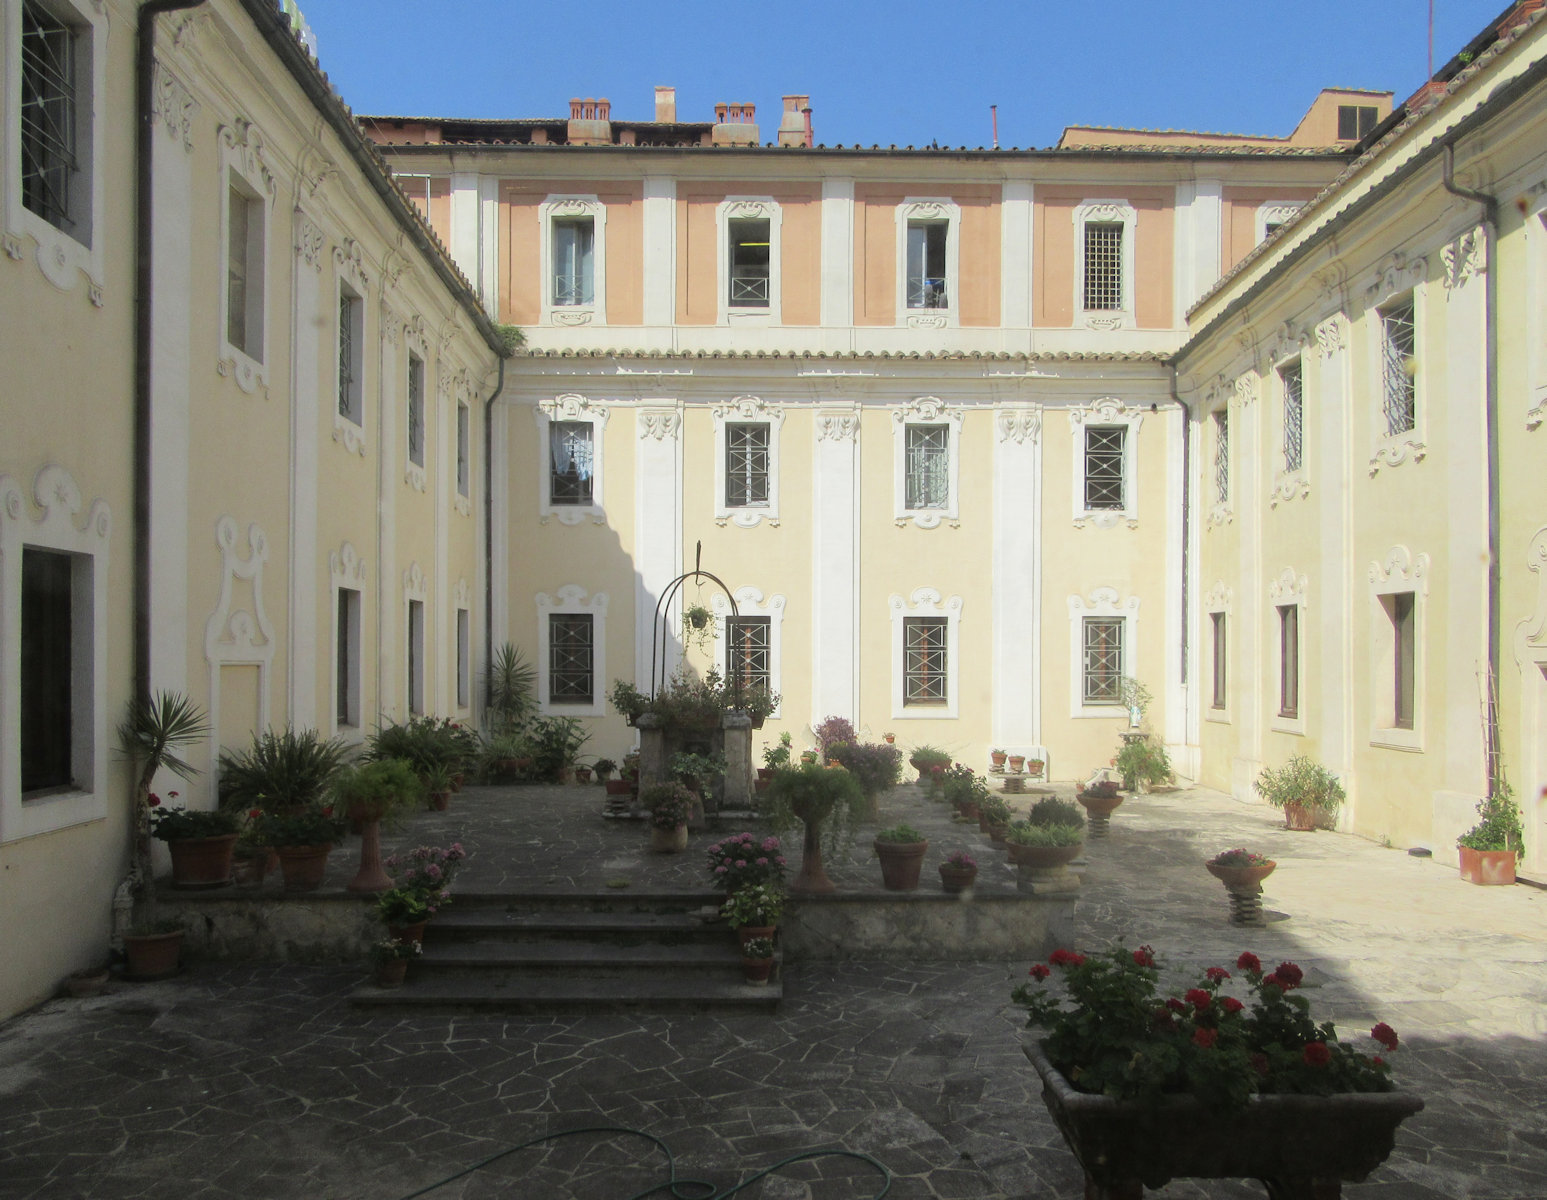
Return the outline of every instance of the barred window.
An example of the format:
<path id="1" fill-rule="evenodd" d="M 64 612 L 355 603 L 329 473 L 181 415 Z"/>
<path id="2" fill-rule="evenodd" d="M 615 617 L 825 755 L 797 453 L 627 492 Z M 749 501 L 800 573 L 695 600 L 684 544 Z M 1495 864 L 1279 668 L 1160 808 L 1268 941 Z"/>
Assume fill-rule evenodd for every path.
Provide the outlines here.
<path id="1" fill-rule="evenodd" d="M 1214 414 L 1216 434 L 1214 476 L 1216 503 L 1223 505 L 1229 502 L 1230 469 L 1229 458 L 1229 433 L 1228 410 L 1222 409 Z"/>
<path id="2" fill-rule="evenodd" d="M 458 496 L 466 497 L 470 496 L 470 410 L 467 404 L 459 403 L 457 407 L 456 420 L 456 487 Z"/>
<path id="3" fill-rule="evenodd" d="M 337 345 L 338 353 L 338 415 L 358 425 L 363 425 L 362 364 L 363 320 L 363 301 L 347 289 L 340 287 Z"/>
<path id="4" fill-rule="evenodd" d="M 725 680 L 733 691 L 747 692 L 756 689 L 772 690 L 771 636 L 771 622 L 769 616 L 755 617 L 730 617 L 725 620 Z"/>
<path id="5" fill-rule="evenodd" d="M 943 509 L 949 506 L 949 428 L 944 425 L 909 424 L 906 428 L 905 463 L 905 504 L 908 509 Z"/>
<path id="6" fill-rule="evenodd" d="M 906 237 L 906 278 L 907 308 L 948 308 L 946 271 L 948 223 L 944 221 L 908 221 Z"/>
<path id="7" fill-rule="evenodd" d="M 1087 510 L 1110 509 L 1122 510 L 1126 507 L 1124 468 L 1126 438 L 1128 430 L 1126 426 L 1087 426 L 1085 452 L 1085 506 Z"/>
<path id="8" fill-rule="evenodd" d="M 63 232 L 73 233 L 77 222 L 72 216 L 72 190 L 85 187 L 78 151 L 77 31 L 61 22 L 40 5 L 26 0 L 21 7 L 21 102 L 20 111 L 22 200 L 24 207 Z"/>
<path id="9" fill-rule="evenodd" d="M 905 617 L 904 622 L 904 705 L 945 705 L 948 701 L 948 619 L 944 617 Z"/>
<path id="10" fill-rule="evenodd" d="M 1286 472 L 1298 472 L 1303 466 L 1302 442 L 1303 436 L 1303 377 L 1301 360 L 1297 358 L 1292 362 L 1284 365 L 1279 370 L 1283 396 L 1283 452 Z"/>
<path id="11" fill-rule="evenodd" d="M 551 470 L 550 475 L 550 503 L 557 505 L 590 505 L 593 501 L 593 425 L 588 422 L 553 422 L 550 427 Z"/>
<path id="12" fill-rule="evenodd" d="M 594 220 L 590 217 L 554 220 L 552 228 L 553 248 L 553 304 L 558 307 L 594 304 Z"/>
<path id="13" fill-rule="evenodd" d="M 409 462 L 423 468 L 425 460 L 425 443 L 424 382 L 424 363 L 418 356 L 410 353 L 408 364 L 408 408 L 407 417 Z"/>
<path id="14" fill-rule="evenodd" d="M 729 248 L 729 306 L 739 308 L 768 308 L 770 300 L 771 241 L 770 222 L 767 218 L 732 219 L 728 224 Z"/>
<path id="15" fill-rule="evenodd" d="M 1084 309 L 1089 310 L 1121 310 L 1124 306 L 1122 279 L 1123 224 L 1118 222 L 1092 222 L 1084 224 Z"/>
<path id="16" fill-rule="evenodd" d="M 770 428 L 767 422 L 727 424 L 725 428 L 726 482 L 726 507 L 746 507 L 765 506 L 769 503 Z"/>
<path id="17" fill-rule="evenodd" d="M 1291 718 L 1298 717 L 1298 697 L 1300 652 L 1298 630 L 1298 605 L 1277 607 L 1280 624 L 1280 697 L 1279 716 Z"/>
<path id="18" fill-rule="evenodd" d="M 1083 702 L 1092 705 L 1120 705 L 1124 652 L 1123 646 L 1125 621 L 1121 618 L 1087 617 L 1083 621 Z"/>
<path id="19" fill-rule="evenodd" d="M 1410 294 L 1400 300 L 1377 310 L 1382 342 L 1382 379 L 1384 412 L 1388 435 L 1396 435 L 1415 429 L 1416 397 L 1415 378 L 1417 369 L 1414 302 Z"/>
<path id="20" fill-rule="evenodd" d="M 549 703 L 591 704 L 593 700 L 594 656 L 593 615 L 589 613 L 554 613 L 549 616 Z"/>

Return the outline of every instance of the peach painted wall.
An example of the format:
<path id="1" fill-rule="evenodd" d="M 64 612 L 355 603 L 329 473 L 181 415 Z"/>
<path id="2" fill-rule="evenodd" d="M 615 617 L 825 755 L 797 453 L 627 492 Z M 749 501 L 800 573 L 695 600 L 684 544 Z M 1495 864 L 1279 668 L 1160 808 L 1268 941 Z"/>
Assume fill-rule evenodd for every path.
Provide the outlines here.
<path id="1" fill-rule="evenodd" d="M 676 202 L 677 272 L 676 321 L 688 325 L 714 325 L 719 319 L 719 293 L 716 209 L 729 196 L 769 196 L 782 206 L 780 231 L 781 315 L 784 325 L 817 325 L 820 319 L 820 186 L 795 184 L 773 185 L 765 182 L 679 183 Z"/>
<path id="2" fill-rule="evenodd" d="M 1221 235 L 1222 270 L 1227 272 L 1256 246 L 1256 211 L 1262 204 L 1277 203 L 1307 202 L 1317 194 L 1317 188 L 1245 188 L 1225 187 L 1222 194 Z"/>
<path id="3" fill-rule="evenodd" d="M 605 239 L 606 322 L 611 325 L 638 325 L 642 323 L 642 224 L 643 196 L 642 183 L 587 180 L 507 181 L 501 185 L 500 240 L 504 251 L 500 267 L 500 321 L 516 325 L 541 323 L 541 253 L 539 208 L 549 195 L 595 195 L 606 208 Z"/>
<path id="4" fill-rule="evenodd" d="M 1069 328 L 1074 321 L 1076 231 L 1073 224 L 1073 210 L 1086 201 L 1122 199 L 1137 211 L 1134 254 L 1135 321 L 1138 328 L 1163 329 L 1175 326 L 1172 300 L 1174 251 L 1173 240 L 1175 191 L 1168 187 L 1071 187 L 1047 186 L 1037 188 L 1034 216 L 1034 257 L 1037 265 L 1033 288 L 1035 326 Z"/>
<path id="5" fill-rule="evenodd" d="M 910 197 L 944 197 L 953 200 L 962 210 L 958 261 L 958 318 L 962 326 L 997 326 L 1000 321 L 1001 231 L 1001 187 L 993 184 L 944 187 L 937 183 L 855 184 L 855 325 L 896 326 L 897 320 L 898 237 L 896 207 Z"/>

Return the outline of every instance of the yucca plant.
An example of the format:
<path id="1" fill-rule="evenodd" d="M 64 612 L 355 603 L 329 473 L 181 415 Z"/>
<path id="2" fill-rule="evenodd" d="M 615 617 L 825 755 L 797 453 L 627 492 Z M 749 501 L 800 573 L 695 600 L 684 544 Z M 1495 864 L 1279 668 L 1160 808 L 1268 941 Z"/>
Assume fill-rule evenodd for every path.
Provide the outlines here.
<path id="1" fill-rule="evenodd" d="M 520 649 L 507 641 L 495 652 L 487 684 L 487 719 L 491 733 L 512 733 L 524 727 L 537 712 L 536 687 L 537 669 L 525 660 Z"/>
<path id="2" fill-rule="evenodd" d="M 134 786 L 131 857 L 136 877 L 143 883 L 149 880 L 151 847 L 149 819 L 151 787 L 158 772 L 165 769 L 186 780 L 200 773 L 199 769 L 182 757 L 179 750 L 206 737 L 211 729 L 204 711 L 184 694 L 161 690 L 148 698 L 136 698 L 131 701 L 126 718 L 118 730 L 121 747 L 138 771 Z"/>
<path id="3" fill-rule="evenodd" d="M 287 727 L 283 732 L 266 731 L 255 737 L 249 750 L 222 753 L 219 762 L 222 803 L 234 807 L 272 811 L 314 805 L 329 790 L 343 766 L 345 749 L 337 739 L 325 739 L 314 729 L 295 730 Z"/>

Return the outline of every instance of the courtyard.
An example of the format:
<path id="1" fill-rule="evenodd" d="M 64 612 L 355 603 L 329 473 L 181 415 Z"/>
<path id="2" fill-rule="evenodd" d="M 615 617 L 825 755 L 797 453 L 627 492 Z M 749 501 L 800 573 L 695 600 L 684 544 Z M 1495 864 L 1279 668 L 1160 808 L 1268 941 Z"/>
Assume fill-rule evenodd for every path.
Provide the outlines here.
<path id="1" fill-rule="evenodd" d="M 714 1185 L 678 1190 L 683 1198 L 719 1194 L 783 1158 L 822 1148 L 844 1148 L 883 1163 L 897 1199 L 1079 1197 L 1081 1177 L 1042 1103 L 1037 1077 L 1021 1053 L 1022 1020 L 1007 998 L 1027 962 L 912 962 L 904 952 L 894 962 L 786 963 L 784 1003 L 774 1017 L 613 1013 L 579 1016 L 365 1015 L 348 1004 L 365 967 L 197 963 L 176 980 L 114 986 L 101 998 L 54 1000 L 0 1027 L 0 1195 L 9 1200 L 80 1197 L 388 1199 L 411 1196 L 521 1142 L 590 1125 L 624 1127 L 657 1137 L 674 1155 L 676 1177 Z M 1381 1019 L 1399 1031 L 1395 1079 L 1427 1104 L 1399 1130 L 1396 1151 L 1366 1184 L 1345 1186 L 1350 1198 L 1513 1200 L 1547 1194 L 1547 891 L 1469 886 L 1435 862 L 1339 833 L 1288 833 L 1273 810 L 1200 788 L 1127 798 L 1106 840 L 1089 842 L 1075 922 L 1079 948 L 1150 942 L 1166 966 L 1190 970 L 1233 960 L 1242 949 L 1301 964 L 1315 1011 L 1353 1039 Z M 641 827 L 600 820 L 600 788 L 471 788 L 445 813 L 421 813 L 399 837 L 408 844 L 460 837 L 471 851 L 461 889 L 581 884 L 591 872 L 649 887 L 656 872 L 682 882 L 700 870 L 707 831 L 681 856 L 648 856 Z M 524 1197 L 624 1200 L 668 1181 L 665 1153 L 642 1136 L 597 1132 L 520 1150 L 428 1193 L 439 1198 Z M 828 1157 L 796 1163 L 736 1194 L 768 1200 L 857 1200 L 879 1194 L 882 1176 L 860 1158 Z M 1279 861 L 1265 891 L 1266 928 L 1230 927 L 1224 890 L 1201 869 L 1204 857 L 1243 844 Z M 923 887 L 933 889 L 933 863 L 956 844 L 979 857 L 991 888 L 1003 853 L 963 825 L 932 846 Z M 842 888 L 878 887 L 879 874 L 863 829 L 850 854 L 830 866 Z M 1175 1182 L 1156 1195 L 1215 1198 L 1263 1195 L 1258 1184 Z M 882 800 L 882 820 L 928 807 L 913 785 Z M 335 854 L 329 887 L 353 870 L 354 844 Z"/>

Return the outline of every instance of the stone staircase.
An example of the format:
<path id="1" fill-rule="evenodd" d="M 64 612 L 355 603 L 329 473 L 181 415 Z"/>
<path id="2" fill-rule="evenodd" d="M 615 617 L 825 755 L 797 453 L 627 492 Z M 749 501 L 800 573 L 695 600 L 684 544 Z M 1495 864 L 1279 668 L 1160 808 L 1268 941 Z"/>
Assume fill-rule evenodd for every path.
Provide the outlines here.
<path id="1" fill-rule="evenodd" d="M 735 935 L 714 917 L 720 898 L 716 892 L 694 892 L 606 893 L 458 894 L 453 905 L 430 921 L 421 957 L 411 964 L 405 986 L 385 989 L 366 982 L 351 995 L 352 1005 L 376 1011 L 490 1011 L 549 1014 L 621 1010 L 765 1013 L 775 1011 L 782 998 L 782 954 L 768 985 L 745 984 Z"/>

